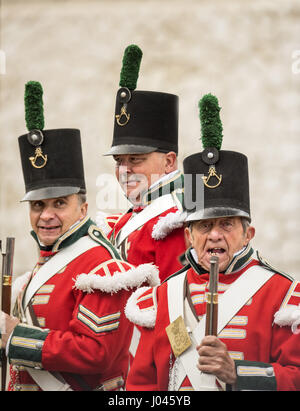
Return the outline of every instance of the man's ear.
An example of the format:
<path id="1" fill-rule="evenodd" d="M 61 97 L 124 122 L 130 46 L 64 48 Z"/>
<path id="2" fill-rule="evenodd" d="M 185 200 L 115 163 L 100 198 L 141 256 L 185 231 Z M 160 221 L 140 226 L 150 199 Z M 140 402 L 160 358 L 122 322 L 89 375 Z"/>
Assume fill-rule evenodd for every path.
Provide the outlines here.
<path id="1" fill-rule="evenodd" d="M 175 152 L 173 151 L 166 153 L 165 160 L 166 158 L 165 169 L 165 173 L 167 174 L 171 172 L 176 170 L 177 168 L 177 156 Z"/>
<path id="2" fill-rule="evenodd" d="M 244 246 L 248 245 L 249 242 L 254 238 L 255 234 L 255 228 L 252 226 L 251 226 L 247 227 L 245 242 Z"/>
<path id="3" fill-rule="evenodd" d="M 191 231 L 189 227 L 185 227 L 184 232 L 187 239 L 191 246 L 193 246 L 193 237 Z"/>
<path id="4" fill-rule="evenodd" d="M 88 203 L 86 202 L 84 203 L 82 203 L 80 207 L 81 211 L 81 220 L 85 218 L 87 214 L 88 208 Z"/>

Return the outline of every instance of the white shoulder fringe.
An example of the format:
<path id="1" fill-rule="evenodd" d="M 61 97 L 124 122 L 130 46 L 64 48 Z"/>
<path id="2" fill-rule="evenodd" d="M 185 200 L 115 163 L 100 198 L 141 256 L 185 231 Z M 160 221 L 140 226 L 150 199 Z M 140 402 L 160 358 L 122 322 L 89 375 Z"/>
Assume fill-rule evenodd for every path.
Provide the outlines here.
<path id="1" fill-rule="evenodd" d="M 156 318 L 156 310 L 154 307 L 150 309 L 142 311 L 138 308 L 137 302 L 138 298 L 151 287 L 141 287 L 132 294 L 128 300 L 124 311 L 127 318 L 132 322 L 137 325 L 149 328 L 153 328 L 155 326 Z"/>
<path id="2" fill-rule="evenodd" d="M 160 240 L 163 239 L 175 229 L 182 227 L 184 222 L 185 216 L 186 215 L 179 210 L 178 211 L 169 213 L 165 216 L 160 217 L 158 221 L 153 227 L 152 234 L 152 238 L 156 240 Z"/>
<path id="3" fill-rule="evenodd" d="M 159 271 L 157 267 L 150 263 L 148 264 L 142 264 L 125 272 L 116 272 L 111 276 L 101 276 L 97 274 L 81 274 L 77 276 L 74 287 L 85 292 L 90 293 L 96 289 L 108 293 L 115 293 L 123 289 L 127 290 L 141 286 L 146 281 L 151 287 L 160 284 Z"/>
<path id="4" fill-rule="evenodd" d="M 274 323 L 280 326 L 280 327 L 285 326 L 291 326 L 291 329 L 294 334 L 296 334 L 300 333 L 300 329 L 297 328 L 300 323 L 300 303 L 297 307 L 297 305 L 288 305 L 285 307 L 276 312 L 274 316 Z"/>
<path id="5" fill-rule="evenodd" d="M 20 292 L 28 282 L 31 274 L 31 272 L 29 271 L 19 276 L 13 281 L 12 286 L 11 305 L 13 307 L 16 301 L 17 297 Z"/>
<path id="6" fill-rule="evenodd" d="M 101 211 L 98 211 L 96 214 L 95 220 L 97 227 L 99 227 L 106 236 L 110 233 L 111 229 L 106 220 L 107 214 Z"/>

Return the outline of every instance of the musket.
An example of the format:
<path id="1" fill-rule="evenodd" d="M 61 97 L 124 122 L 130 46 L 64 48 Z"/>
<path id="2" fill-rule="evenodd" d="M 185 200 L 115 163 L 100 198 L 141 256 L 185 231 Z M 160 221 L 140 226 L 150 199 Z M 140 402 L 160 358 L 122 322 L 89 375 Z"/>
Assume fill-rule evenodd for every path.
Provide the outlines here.
<path id="1" fill-rule="evenodd" d="M 2 252 L 2 281 L 1 306 L 1 310 L 10 315 L 11 311 L 11 287 L 12 283 L 13 263 L 14 248 L 15 242 L 15 238 L 7 237 L 6 240 L 6 249 L 5 253 Z M 1 385 L 1 391 L 5 391 L 6 385 L 7 360 L 4 349 L 2 350 L 2 354 Z"/>
<path id="2" fill-rule="evenodd" d="M 217 336 L 218 318 L 218 287 L 219 265 L 219 256 L 213 255 L 210 259 L 210 263 L 209 286 L 209 291 L 207 295 L 206 321 L 206 326 L 205 335 L 213 335 Z"/>

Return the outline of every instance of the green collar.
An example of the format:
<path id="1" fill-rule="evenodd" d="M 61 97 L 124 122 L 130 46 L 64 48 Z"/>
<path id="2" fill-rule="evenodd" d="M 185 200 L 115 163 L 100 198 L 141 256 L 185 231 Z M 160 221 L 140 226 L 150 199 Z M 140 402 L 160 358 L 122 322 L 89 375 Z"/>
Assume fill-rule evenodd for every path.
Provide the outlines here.
<path id="1" fill-rule="evenodd" d="M 249 262 L 253 257 L 254 251 L 250 244 L 248 244 L 248 246 L 243 249 L 243 251 L 234 257 L 228 266 L 224 273 L 225 274 L 229 274 L 239 270 Z M 194 257 L 193 254 L 192 248 L 189 248 L 186 253 L 186 257 L 188 261 L 192 267 L 197 273 L 201 275 L 202 274 L 207 273 L 207 270 L 205 269 L 200 265 L 198 263 Z"/>
<path id="2" fill-rule="evenodd" d="M 178 169 L 177 172 L 171 174 L 170 178 L 163 178 L 161 182 L 153 187 L 143 194 L 142 199 L 142 205 L 145 206 L 149 205 L 153 201 L 158 198 L 164 195 L 174 192 L 178 193 L 179 195 L 182 194 L 184 185 L 184 176 Z"/>
<path id="3" fill-rule="evenodd" d="M 87 216 L 82 220 L 71 227 L 69 230 L 56 240 L 54 244 L 50 246 L 42 246 L 38 238 L 38 237 L 34 231 L 31 231 L 31 234 L 36 241 L 40 249 L 45 251 L 49 251 L 56 252 L 61 249 L 72 244 L 82 237 L 88 233 L 88 230 L 91 225 L 95 223 Z"/>
<path id="4" fill-rule="evenodd" d="M 253 257 L 254 251 L 250 244 L 248 244 L 243 251 L 234 257 L 231 262 L 227 268 L 225 272 L 225 274 L 229 274 L 235 272 L 239 270 L 247 264 Z"/>

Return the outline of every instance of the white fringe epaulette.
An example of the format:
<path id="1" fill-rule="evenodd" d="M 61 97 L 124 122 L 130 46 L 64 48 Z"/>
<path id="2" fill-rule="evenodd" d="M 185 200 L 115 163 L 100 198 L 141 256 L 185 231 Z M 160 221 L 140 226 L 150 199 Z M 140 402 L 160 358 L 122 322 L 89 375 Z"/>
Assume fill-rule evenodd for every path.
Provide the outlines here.
<path id="1" fill-rule="evenodd" d="M 148 328 L 152 328 L 155 326 L 156 318 L 157 311 L 156 311 L 155 307 L 145 310 L 140 310 L 138 306 L 137 301 L 143 293 L 150 289 L 152 287 L 141 287 L 132 294 L 128 300 L 124 311 L 127 318 L 134 324 Z"/>
<path id="2" fill-rule="evenodd" d="M 19 293 L 24 287 L 28 282 L 31 274 L 31 272 L 29 271 L 21 275 L 16 278 L 12 283 L 11 303 L 12 308 L 13 307 L 16 301 L 17 297 Z"/>
<path id="3" fill-rule="evenodd" d="M 125 272 L 116 272 L 111 276 L 101 276 L 97 274 L 81 274 L 77 276 L 74 287 L 85 292 L 90 293 L 97 289 L 107 293 L 115 293 L 123 289 L 128 290 L 134 288 L 139 287 L 146 282 L 151 286 L 159 285 L 160 281 L 159 276 L 159 271 L 157 267 L 151 263 L 146 264 L 142 264 Z"/>
<path id="4" fill-rule="evenodd" d="M 166 215 L 159 218 L 157 223 L 153 226 L 152 234 L 152 238 L 156 240 L 160 240 L 163 239 L 175 229 L 182 227 L 184 222 L 185 216 L 186 215 L 179 210 L 175 212 L 171 212 Z"/>
<path id="5" fill-rule="evenodd" d="M 296 334 L 300 333 L 300 329 L 297 328 L 300 323 L 300 303 L 297 307 L 297 305 L 287 305 L 283 308 L 276 312 L 274 316 L 274 323 L 280 326 L 280 327 L 285 326 L 291 326 L 291 329 L 294 334 Z"/>
<path id="6" fill-rule="evenodd" d="M 106 221 L 107 214 L 101 211 L 98 211 L 96 214 L 95 220 L 97 227 L 99 227 L 106 236 L 110 233 L 111 229 L 109 225 Z"/>

